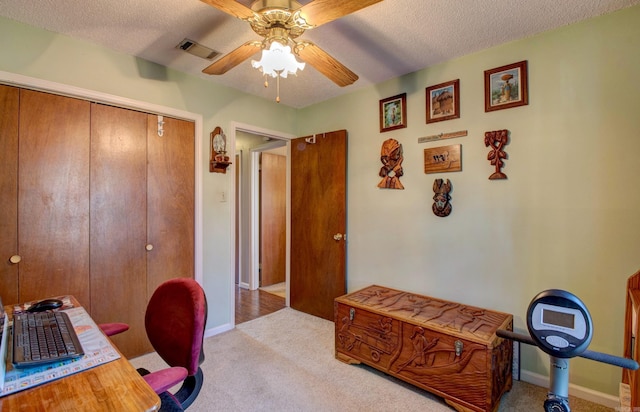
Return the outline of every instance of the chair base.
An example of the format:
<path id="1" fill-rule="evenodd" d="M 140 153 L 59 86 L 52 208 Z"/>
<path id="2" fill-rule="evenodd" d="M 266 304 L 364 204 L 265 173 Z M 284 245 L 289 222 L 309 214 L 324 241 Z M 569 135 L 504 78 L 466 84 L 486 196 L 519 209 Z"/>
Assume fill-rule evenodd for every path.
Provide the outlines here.
<path id="1" fill-rule="evenodd" d="M 159 395 L 161 402 L 159 412 L 181 412 L 185 410 L 178 401 L 173 395 L 168 392 L 164 392 Z"/>
<path id="2" fill-rule="evenodd" d="M 191 405 L 197 396 L 200 391 L 203 384 L 203 372 L 199 366 L 196 375 L 188 376 L 179 390 L 174 395 L 178 400 L 182 406 L 185 410 Z"/>

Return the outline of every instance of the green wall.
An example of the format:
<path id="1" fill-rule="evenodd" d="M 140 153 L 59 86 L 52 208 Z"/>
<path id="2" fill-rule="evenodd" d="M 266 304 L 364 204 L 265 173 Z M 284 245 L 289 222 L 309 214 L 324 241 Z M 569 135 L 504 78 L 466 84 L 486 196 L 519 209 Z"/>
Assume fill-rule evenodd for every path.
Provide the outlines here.
<path id="1" fill-rule="evenodd" d="M 230 202 L 219 202 L 220 192 L 230 193 L 233 174 L 208 173 L 209 145 L 209 133 L 218 125 L 228 134 L 230 122 L 237 122 L 271 130 L 294 133 L 296 125 L 296 110 L 268 100 L 258 98 L 130 56 L 119 54 L 99 46 L 22 24 L 8 19 L 0 18 L 0 70 L 25 76 L 194 113 L 203 115 L 203 136 L 198 136 L 202 149 L 201 161 L 204 166 L 202 179 L 203 237 L 203 283 L 210 303 L 209 308 L 208 327 L 213 328 L 229 324 L 232 314 L 233 279 L 230 257 L 231 215 Z"/>
<path id="2" fill-rule="evenodd" d="M 372 284 L 380 284 L 514 314 L 517 330 L 526 331 L 526 310 L 531 299 L 541 290 L 556 288 L 570 290 L 589 306 L 596 330 L 590 349 L 622 356 L 622 345 L 626 279 L 640 268 L 640 18 L 640 7 L 636 7 L 466 56 L 300 110 L 299 135 L 339 129 L 348 129 L 348 291 Z M 528 60 L 530 105 L 484 113 L 484 70 L 524 60 Z M 460 78 L 461 118 L 425 124 L 425 87 Z M 571 361 L 571 383 L 617 396 L 622 369 L 579 358 Z M 404 190 L 378 189 L 381 143 L 392 137 L 404 146 Z M 462 144 L 462 172 L 424 174 L 424 148 Z M 484 142 L 485 131 L 509 129 L 511 140 L 505 148 L 507 181 L 487 180 L 493 171 Z M 379 100 L 407 92 L 407 128 L 383 133 L 379 132 Z M 432 213 L 433 182 L 437 177 L 452 180 L 452 214 L 444 219 Z M 548 374 L 548 360 L 538 349 L 523 345 L 522 368 L 541 374 Z M 419 137 L 468 129 L 467 137 L 418 144 Z"/>
<path id="3" fill-rule="evenodd" d="M 376 283 L 514 314 L 516 330 L 525 329 L 524 313 L 533 295 L 547 288 L 567 289 L 582 298 L 590 309 L 596 327 L 591 349 L 621 356 L 626 278 L 640 268 L 638 249 L 640 242 L 640 115 L 640 6 L 473 54 L 299 110 L 292 109 L 100 47 L 0 18 L 0 70 L 197 113 L 203 115 L 202 162 L 208 161 L 208 133 L 215 127 L 237 122 L 297 135 L 341 129 L 349 131 L 348 178 L 348 290 Z M 229 258 L 231 233 L 229 203 L 218 202 L 217 194 L 231 187 L 230 175 L 209 174 L 205 169 L 203 179 L 204 283 L 210 303 L 209 327 L 214 328 L 230 322 L 231 263 Z M 530 105 L 485 114 L 483 70 L 523 60 L 528 60 Z M 425 87 L 460 78 L 461 119 L 425 124 Z M 571 362 L 571 383 L 616 396 L 621 369 L 577 358 Z M 399 140 L 404 149 L 404 190 L 378 190 L 381 143 L 390 137 Z M 462 143 L 462 172 L 425 175 L 422 170 L 424 148 Z M 511 135 L 505 169 L 508 180 L 488 181 L 492 170 L 483 141 L 485 131 L 508 129 Z M 408 128 L 379 133 L 379 99 L 407 92 Z M 434 178 L 451 179 L 453 214 L 443 219 L 431 213 Z M 526 371 L 547 375 L 549 362 L 537 349 L 524 346 L 522 365 Z M 418 144 L 418 137 L 468 129 L 468 137 Z"/>

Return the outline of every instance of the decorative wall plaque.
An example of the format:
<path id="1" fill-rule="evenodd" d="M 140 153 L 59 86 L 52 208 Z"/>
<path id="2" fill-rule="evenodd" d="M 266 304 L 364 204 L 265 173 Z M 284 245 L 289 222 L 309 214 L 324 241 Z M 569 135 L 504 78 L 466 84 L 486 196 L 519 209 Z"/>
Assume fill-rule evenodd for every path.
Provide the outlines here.
<path id="1" fill-rule="evenodd" d="M 502 130 L 486 132 L 484 141 L 486 147 L 492 147 L 487 157 L 491 164 L 495 166 L 495 171 L 489 178 L 490 180 L 503 179 L 507 179 L 507 175 L 501 172 L 501 169 L 504 165 L 504 161 L 507 157 L 507 153 L 503 151 L 503 147 L 508 143 L 509 138 L 509 134 L 508 130 L 504 129 Z"/>
<path id="2" fill-rule="evenodd" d="M 210 134 L 210 172 L 221 173 L 226 173 L 227 168 L 231 163 L 229 158 L 226 154 L 226 137 L 221 128 L 217 126 Z"/>
<path id="3" fill-rule="evenodd" d="M 389 139 L 383 142 L 380 159 L 383 165 L 378 175 L 383 178 L 377 186 L 381 188 L 400 189 L 405 189 L 398 178 L 403 175 L 402 163 L 403 161 L 403 151 L 402 146 L 396 139 Z"/>
<path id="4" fill-rule="evenodd" d="M 456 145 L 451 145 L 432 148 L 424 149 L 424 174 L 446 172 L 453 172 L 461 170 L 461 144 Z"/>
<path id="5" fill-rule="evenodd" d="M 450 203 L 451 198 L 449 194 L 452 190 L 452 186 L 448 178 L 445 183 L 443 179 L 435 179 L 434 181 L 433 188 L 434 194 L 433 198 L 434 202 L 432 209 L 435 215 L 441 217 L 446 217 L 451 213 L 452 207 Z"/>
<path id="6" fill-rule="evenodd" d="M 452 138 L 463 137 L 468 135 L 468 130 L 462 130 L 454 132 L 446 133 L 441 133 L 436 135 L 432 135 L 418 138 L 418 143 L 424 143 L 432 141 L 448 139 Z"/>

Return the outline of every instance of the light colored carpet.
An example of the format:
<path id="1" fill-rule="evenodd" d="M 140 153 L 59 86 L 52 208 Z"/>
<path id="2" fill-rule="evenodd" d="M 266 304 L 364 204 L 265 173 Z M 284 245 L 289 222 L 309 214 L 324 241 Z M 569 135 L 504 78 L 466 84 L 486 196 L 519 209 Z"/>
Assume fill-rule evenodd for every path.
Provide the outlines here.
<path id="1" fill-rule="evenodd" d="M 283 298 L 286 298 L 286 282 L 281 282 L 283 283 L 279 283 L 272 285 L 261 287 L 259 289 Z"/>
<path id="2" fill-rule="evenodd" d="M 449 412 L 453 410 L 442 399 L 364 365 L 348 365 L 334 358 L 334 323 L 288 308 L 274 313 L 239 325 L 233 330 L 205 339 L 204 385 L 199 396 L 188 410 L 192 412 L 231 411 L 327 412 L 394 411 Z M 514 382 L 514 388 L 503 397 L 499 412 L 542 411 L 546 389 L 522 382 Z M 156 370 L 167 366 L 156 354 L 152 353 L 132 360 L 133 366 Z M 572 397 L 570 401 L 572 411 L 606 412 L 614 410 Z"/>

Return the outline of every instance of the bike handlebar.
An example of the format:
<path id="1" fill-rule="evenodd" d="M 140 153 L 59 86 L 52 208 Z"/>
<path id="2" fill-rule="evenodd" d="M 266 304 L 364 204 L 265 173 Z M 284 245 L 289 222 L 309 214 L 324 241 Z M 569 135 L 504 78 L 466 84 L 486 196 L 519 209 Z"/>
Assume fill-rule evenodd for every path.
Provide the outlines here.
<path id="1" fill-rule="evenodd" d="M 600 362 L 617 366 L 631 370 L 638 370 L 640 366 L 635 360 L 631 359 L 588 350 L 586 350 L 577 356 Z M 534 346 L 538 346 L 533 339 L 529 336 L 501 329 L 496 332 L 497 336 L 508 339 L 517 341 Z"/>

